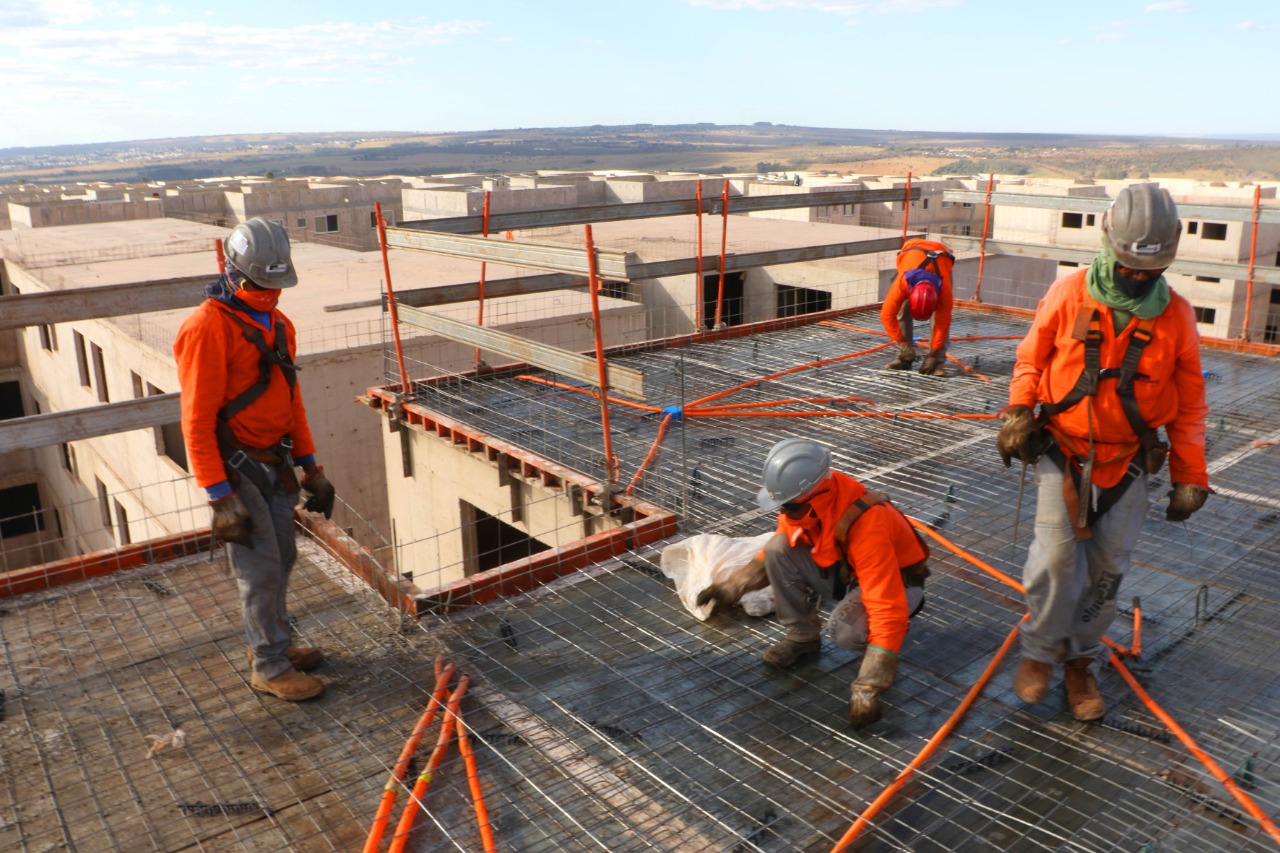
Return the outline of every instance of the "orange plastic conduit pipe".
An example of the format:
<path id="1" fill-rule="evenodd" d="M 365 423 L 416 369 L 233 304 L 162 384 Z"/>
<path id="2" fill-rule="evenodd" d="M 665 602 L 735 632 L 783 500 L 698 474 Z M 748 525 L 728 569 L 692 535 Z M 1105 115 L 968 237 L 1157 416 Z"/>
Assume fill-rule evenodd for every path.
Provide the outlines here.
<path id="1" fill-rule="evenodd" d="M 480 272 L 478 284 L 478 305 L 477 326 L 482 328 L 484 324 L 485 289 L 487 274 L 487 262 L 481 260 Z M 482 236 L 487 238 L 489 234 L 489 226 L 491 191 L 486 190 L 482 210 Z M 475 367 L 478 371 L 482 363 L 481 356 L 481 349 L 476 346 L 474 356 Z"/>
<path id="2" fill-rule="evenodd" d="M 412 386 L 405 367 L 398 320 L 397 304 L 393 292 L 384 222 L 380 202 L 375 202 L 375 212 L 388 299 L 388 303 L 400 376 L 401 393 L 407 394 Z"/>
<path id="3" fill-rule="evenodd" d="M 686 409 L 704 404 L 713 400 L 722 398 L 739 390 L 743 390 L 760 383 L 805 370 L 838 362 L 879 351 L 891 346 L 892 341 L 857 352 L 809 363 L 791 368 L 741 383 L 726 390 L 702 398 L 687 405 Z"/>
<path id="4" fill-rule="evenodd" d="M 725 270 L 727 243 L 728 208 L 730 181 L 726 179 L 723 186 L 722 201 L 722 236 L 719 263 L 719 272 L 718 291 L 716 309 L 714 317 L 714 328 L 721 328 L 724 293 Z"/>
<path id="5" fill-rule="evenodd" d="M 819 321 L 818 325 L 823 325 L 837 327 L 868 334 L 887 336 L 887 333 L 880 329 L 874 329 L 859 327 L 832 320 Z M 1010 340 L 1023 340 L 1026 335 L 1012 335 L 996 336 L 970 336 L 950 337 L 948 342 L 965 341 Z"/>
<path id="6" fill-rule="evenodd" d="M 593 389 L 586 389 L 531 375 L 516 375 L 516 379 L 542 384 L 591 397 L 598 399 L 600 395 Z M 608 395 L 609 402 L 645 411 L 654 412 L 663 411 L 660 407 L 642 404 Z"/>
<path id="7" fill-rule="evenodd" d="M 435 663 L 436 682 L 423 714 L 406 742 L 386 784 L 375 818 L 362 853 L 374 853 L 378 850 L 399 789 L 410 761 L 427 729 L 432 723 L 448 692 L 448 684 L 454 672 L 454 664 L 445 665 L 442 656 L 437 656 Z"/>
<path id="8" fill-rule="evenodd" d="M 1110 657 L 1112 664 L 1140 699 L 1227 790 L 1262 826 L 1275 841 L 1280 845 L 1280 830 L 1245 792 L 1241 790 L 1210 756 L 1201 749 L 1184 729 L 1166 712 L 1155 701 L 1138 683 L 1121 659 L 1124 649 L 1105 636 L 1104 641 L 1113 651 Z M 914 518 L 907 516 L 908 520 L 912 525 L 967 561 L 1020 592 L 1025 592 L 1023 585 L 961 549 Z"/>
<path id="9" fill-rule="evenodd" d="M 412 792 L 399 821 L 395 834 L 388 849 L 388 853 L 403 853 L 422 800 L 436 770 L 442 762 L 455 729 L 458 709 L 469 684 L 469 676 L 464 674 L 449 699 L 440 733 L 435 747 L 426 766 L 418 777 Z"/>
<path id="10" fill-rule="evenodd" d="M 619 463 L 613 453 L 610 427 L 607 369 L 602 338 L 602 325 L 599 304 L 599 289 L 598 260 L 595 249 L 591 224 L 585 224 L 584 228 L 589 274 L 589 285 L 594 331 L 595 356 L 597 364 L 603 438 L 603 444 L 606 472 L 606 480 L 610 483 L 616 483 L 619 478 Z"/>
<path id="11" fill-rule="evenodd" d="M 974 297 L 974 301 L 981 302 L 981 289 L 985 264 L 985 245 L 989 231 L 991 207 L 990 200 L 993 188 L 994 174 L 990 172 L 986 192 L 983 230 L 980 241 L 980 250 L 979 267 Z"/>
<path id="12" fill-rule="evenodd" d="M 657 453 L 668 426 L 674 416 L 669 414 L 664 417 L 659 426 L 657 433 L 649 451 L 642 463 L 637 469 L 626 489 L 626 494 L 631 495 L 644 472 L 655 457 Z"/>
<path id="13" fill-rule="evenodd" d="M 1250 317 L 1254 279 L 1260 197 L 1261 185 L 1255 185 L 1255 190 L 1252 209 L 1252 231 L 1249 263 L 1247 279 L 1246 300 L 1242 336 L 1242 340 L 1248 342 Z"/>
<path id="14" fill-rule="evenodd" d="M 908 228 L 910 204 L 911 202 L 910 196 L 912 180 L 912 172 L 908 170 L 906 181 L 906 187 L 904 199 L 904 216 L 902 236 L 902 244 L 905 245 Z"/>
<path id="15" fill-rule="evenodd" d="M 465 764 L 468 783 L 476 812 L 477 822 L 485 853 L 496 853 L 496 846 L 493 838 L 491 825 L 480 782 L 473 751 L 470 744 L 468 733 L 459 708 L 456 715 L 455 727 L 460 750 Z"/>
<path id="16" fill-rule="evenodd" d="M 833 848 L 831 853 L 840 853 L 852 842 L 902 787 L 908 783 L 916 771 L 933 753 L 940 744 L 951 732 L 981 693 L 994 674 L 1000 663 L 1011 647 L 1019 631 L 1020 622 L 1010 632 L 983 672 L 961 702 L 910 763 L 900 772 L 896 778 L 859 816 Z"/>

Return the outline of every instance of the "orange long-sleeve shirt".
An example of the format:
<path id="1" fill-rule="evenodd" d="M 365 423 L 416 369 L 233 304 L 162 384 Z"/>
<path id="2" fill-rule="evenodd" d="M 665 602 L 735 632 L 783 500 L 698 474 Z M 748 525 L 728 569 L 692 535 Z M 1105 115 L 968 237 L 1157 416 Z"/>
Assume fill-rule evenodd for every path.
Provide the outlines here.
<path id="1" fill-rule="evenodd" d="M 193 476 L 201 488 L 227 480 L 215 433 L 218 410 L 258 381 L 261 354 L 255 345 L 245 339 L 240 329 L 229 316 L 233 309 L 209 298 L 184 321 L 173 344 L 181 392 L 181 424 Z M 285 435 L 291 435 L 295 458 L 315 453 L 315 446 L 306 417 L 300 383 L 291 395 L 282 369 L 273 368 L 267 391 L 228 422 L 237 440 L 248 447 L 271 448 Z M 291 360 L 297 355 L 294 324 L 276 309 L 270 314 L 273 327 L 277 317 L 282 320 Z M 262 330 L 267 346 L 274 346 L 274 330 Z M 236 312 L 241 319 L 254 324 L 248 313 Z"/>
<path id="2" fill-rule="evenodd" d="M 899 320 L 899 315 L 908 298 L 910 291 L 905 279 L 905 274 L 900 272 L 895 279 L 882 305 L 880 318 L 883 327 L 894 342 L 901 343 L 907 340 Z M 940 288 L 938 302 L 932 320 L 933 325 L 930 341 L 930 351 L 939 352 L 943 350 L 949 338 L 953 309 L 953 291 L 950 281 L 944 278 Z"/>
<path id="3" fill-rule="evenodd" d="M 1207 407 L 1194 312 L 1186 298 L 1171 292 L 1171 302 L 1153 324 L 1152 339 L 1141 355 L 1134 393 L 1144 420 L 1151 428 L 1164 426 L 1170 445 L 1169 463 L 1172 482 L 1209 486 L 1205 458 L 1205 420 Z M 1084 343 L 1072 337 L 1077 314 L 1085 303 L 1087 269 L 1081 269 L 1054 282 L 1040 304 L 1028 335 L 1017 348 L 1017 358 L 1010 387 L 1009 403 L 1034 407 L 1038 402 L 1059 402 L 1074 386 L 1084 366 Z M 1138 447 L 1138 439 L 1125 415 L 1114 380 L 1102 380 L 1091 403 L 1089 398 L 1050 418 L 1050 429 L 1073 456 L 1086 456 L 1091 433 L 1096 451 L 1093 482 L 1103 489 L 1117 484 Z M 1114 330 L 1111 308 L 1100 304 L 1101 368 L 1119 368 L 1138 321 L 1135 317 L 1118 335 Z"/>
<path id="4" fill-rule="evenodd" d="M 843 557 L 861 589 L 868 620 L 868 642 L 895 653 L 900 650 L 909 626 L 909 612 L 901 570 L 924 560 L 927 554 L 904 516 L 888 503 L 872 505 L 856 520 L 847 533 L 846 546 L 842 553 L 833 535 L 836 523 L 847 508 L 868 491 L 863 484 L 851 476 L 833 471 L 830 475 L 830 490 L 809 500 L 818 524 L 808 529 L 796 525 L 784 514 L 779 514 L 777 532 L 785 534 L 794 546 L 802 540 L 812 545 L 815 560 L 824 567 Z"/>

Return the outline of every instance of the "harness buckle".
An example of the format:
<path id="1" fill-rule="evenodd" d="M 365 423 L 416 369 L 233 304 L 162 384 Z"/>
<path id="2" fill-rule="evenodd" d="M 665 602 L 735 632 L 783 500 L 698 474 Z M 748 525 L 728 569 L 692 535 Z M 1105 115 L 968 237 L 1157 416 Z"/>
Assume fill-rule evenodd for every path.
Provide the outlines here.
<path id="1" fill-rule="evenodd" d="M 238 450 L 227 460 L 227 464 L 236 469 L 242 469 L 244 463 L 253 461 L 242 450 Z"/>

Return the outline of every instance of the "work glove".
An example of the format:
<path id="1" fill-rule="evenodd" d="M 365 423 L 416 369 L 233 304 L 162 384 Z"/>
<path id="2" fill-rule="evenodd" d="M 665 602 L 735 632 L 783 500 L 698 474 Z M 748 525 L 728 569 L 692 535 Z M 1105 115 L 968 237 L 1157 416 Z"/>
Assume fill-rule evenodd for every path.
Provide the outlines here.
<path id="1" fill-rule="evenodd" d="M 1199 485 L 1175 483 L 1168 494 L 1169 502 L 1166 514 L 1167 521 L 1184 521 L 1203 506 L 1209 493 L 1208 489 Z"/>
<path id="2" fill-rule="evenodd" d="M 1028 464 L 1036 462 L 1043 451 L 1042 437 L 1033 411 L 1025 405 L 1014 404 L 1005 408 L 997 415 L 1003 424 L 997 438 L 998 451 L 1005 468 L 1010 467 L 1013 458 L 1017 458 Z"/>
<path id="3" fill-rule="evenodd" d="M 916 355 L 915 349 L 913 344 L 910 340 L 899 342 L 898 347 L 898 354 L 896 359 L 886 365 L 886 369 L 897 370 L 901 370 L 910 369 L 915 359 Z"/>
<path id="4" fill-rule="evenodd" d="M 211 527 L 214 537 L 223 542 L 234 543 L 247 547 L 252 547 L 253 520 L 246 505 L 237 493 L 233 492 L 211 503 L 212 515 Z"/>
<path id="5" fill-rule="evenodd" d="M 868 645 L 864 654 L 857 679 L 851 683 L 850 718 L 853 727 L 858 728 L 880 721 L 882 715 L 882 704 L 878 697 L 894 683 L 899 661 L 899 655 L 877 646 Z"/>
<path id="6" fill-rule="evenodd" d="M 936 357 L 932 354 L 928 354 L 923 360 L 919 373 L 928 376 L 941 376 L 945 375 L 944 366 L 940 358 Z"/>
<path id="7" fill-rule="evenodd" d="M 335 489 L 324 474 L 321 466 L 311 465 L 304 468 L 305 477 L 301 484 L 301 488 L 305 498 L 303 507 L 306 511 L 320 513 L 327 519 L 331 518 L 336 494 Z"/>
<path id="8" fill-rule="evenodd" d="M 768 579 L 763 558 L 756 556 L 741 569 L 724 581 L 712 584 L 701 591 L 696 598 L 696 606 L 701 607 L 714 602 L 715 606 L 712 612 L 737 603 L 745 593 L 760 589 L 768 584 Z"/>

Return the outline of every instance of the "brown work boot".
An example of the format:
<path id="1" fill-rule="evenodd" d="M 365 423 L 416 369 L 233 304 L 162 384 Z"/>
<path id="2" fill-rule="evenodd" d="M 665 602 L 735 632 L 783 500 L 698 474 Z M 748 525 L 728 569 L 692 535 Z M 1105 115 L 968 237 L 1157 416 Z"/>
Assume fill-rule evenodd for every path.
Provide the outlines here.
<path id="1" fill-rule="evenodd" d="M 256 691 L 270 694 L 286 701 L 300 701 L 319 696 L 324 690 L 324 682 L 317 678 L 303 674 L 291 667 L 282 674 L 269 680 L 255 671 L 251 677 L 250 686 Z"/>
<path id="2" fill-rule="evenodd" d="M 1053 672 L 1053 664 L 1034 660 L 1024 657 L 1021 661 L 1013 677 L 1013 690 L 1018 699 L 1024 702 L 1033 704 L 1042 702 L 1047 698 L 1049 687 L 1049 680 Z"/>
<path id="3" fill-rule="evenodd" d="M 794 666 L 803 657 L 816 654 L 820 651 L 821 645 L 820 639 L 815 639 L 808 641 L 795 641 L 784 638 L 783 640 L 767 649 L 762 655 L 764 662 L 772 666 L 784 669 Z"/>
<path id="4" fill-rule="evenodd" d="M 324 653 L 320 648 L 290 646 L 286 651 L 286 656 L 293 668 L 300 672 L 307 673 L 319 668 L 325 661 Z M 247 654 L 250 665 L 252 666 L 255 656 L 252 648 L 247 648 Z"/>
<path id="5" fill-rule="evenodd" d="M 1099 691 L 1096 679 L 1091 670 L 1092 658 L 1079 658 L 1066 661 L 1064 665 L 1065 684 L 1069 709 L 1075 718 L 1080 721 L 1089 721 L 1101 718 L 1105 712 L 1105 703 Z"/>

